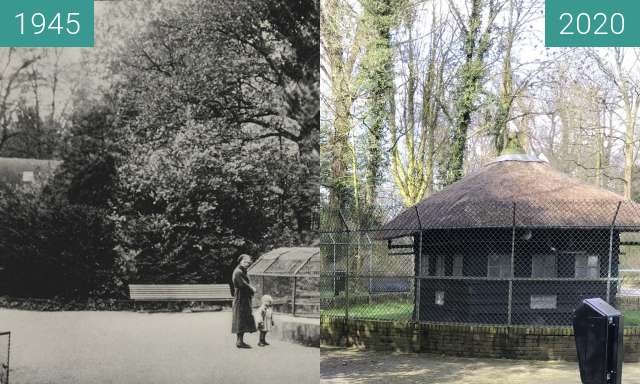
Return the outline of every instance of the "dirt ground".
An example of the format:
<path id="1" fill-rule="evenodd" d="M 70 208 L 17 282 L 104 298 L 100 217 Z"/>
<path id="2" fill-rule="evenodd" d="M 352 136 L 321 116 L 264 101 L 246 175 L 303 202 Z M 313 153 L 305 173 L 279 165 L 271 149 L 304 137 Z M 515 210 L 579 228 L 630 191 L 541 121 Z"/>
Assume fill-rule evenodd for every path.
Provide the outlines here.
<path id="1" fill-rule="evenodd" d="M 125 384 L 177 384 L 223 383 L 236 384 L 268 383 L 281 384 L 288 383 L 315 384 L 319 383 L 319 349 L 271 340 L 271 347 L 257 348 L 257 333 L 245 338 L 255 348 L 247 350 L 235 349 L 235 336 L 230 334 L 231 312 L 201 313 L 157 313 L 153 314 L 126 312 L 37 312 L 0 309 L 0 331 L 11 331 L 10 384 L 100 384 L 104 383 Z"/>
<path id="2" fill-rule="evenodd" d="M 579 373 L 577 363 L 567 362 L 520 361 L 516 360 L 462 358 L 425 354 L 406 354 L 365 351 L 350 349 L 326 348 L 321 349 L 321 384 L 395 384 L 428 383 L 503 384 L 580 384 Z M 640 384 L 640 363 L 623 364 L 622 384 Z"/>

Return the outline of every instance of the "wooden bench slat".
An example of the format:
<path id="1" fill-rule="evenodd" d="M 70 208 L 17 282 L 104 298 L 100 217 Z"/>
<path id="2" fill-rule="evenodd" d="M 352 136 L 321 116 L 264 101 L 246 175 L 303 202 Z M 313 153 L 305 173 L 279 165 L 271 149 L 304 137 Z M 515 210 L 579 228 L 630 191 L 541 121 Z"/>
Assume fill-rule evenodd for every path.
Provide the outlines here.
<path id="1" fill-rule="evenodd" d="M 232 296 L 229 292 L 223 293 L 200 292 L 134 292 L 131 294 L 138 295 L 146 295 L 144 294 L 151 295 L 193 295 L 218 296 Z"/>
<path id="2" fill-rule="evenodd" d="M 231 299 L 233 297 L 229 296 L 223 296 L 201 295 L 132 295 L 132 298 L 143 298 L 148 297 L 169 298 L 186 298 L 184 299 L 193 298 L 219 298 L 223 299 L 227 298 Z"/>
<path id="3" fill-rule="evenodd" d="M 217 292 L 230 291 L 230 289 L 229 288 L 223 289 L 189 289 L 185 288 L 177 289 L 152 289 L 146 288 L 142 289 L 134 288 L 130 290 L 139 291 L 157 291 L 176 292 L 189 291 L 210 292 Z"/>
<path id="4" fill-rule="evenodd" d="M 224 290 L 188 290 L 184 289 L 180 290 L 168 290 L 164 289 L 154 290 L 144 289 L 146 290 L 140 290 L 132 289 L 131 292 L 174 292 L 178 293 L 189 292 L 208 292 L 221 293 L 225 292 L 227 293 L 232 292 L 228 289 Z"/>
<path id="5" fill-rule="evenodd" d="M 128 286 L 133 287 L 166 287 L 170 288 L 177 287 L 211 287 L 215 288 L 220 287 L 227 287 L 230 285 L 226 284 L 131 284 Z"/>
<path id="6" fill-rule="evenodd" d="M 192 291 L 177 292 L 173 291 L 142 291 L 144 292 L 136 291 L 131 291 L 135 294 L 199 294 L 220 295 L 227 295 L 227 296 L 231 295 L 230 292 L 214 292 Z"/>
<path id="7" fill-rule="evenodd" d="M 203 301 L 207 300 L 216 301 L 228 301 L 233 300 L 229 285 L 225 284 L 165 284 L 161 285 L 145 284 L 133 284 L 128 286 L 131 300 L 144 300 L 149 301 L 154 300 L 184 300 Z"/>

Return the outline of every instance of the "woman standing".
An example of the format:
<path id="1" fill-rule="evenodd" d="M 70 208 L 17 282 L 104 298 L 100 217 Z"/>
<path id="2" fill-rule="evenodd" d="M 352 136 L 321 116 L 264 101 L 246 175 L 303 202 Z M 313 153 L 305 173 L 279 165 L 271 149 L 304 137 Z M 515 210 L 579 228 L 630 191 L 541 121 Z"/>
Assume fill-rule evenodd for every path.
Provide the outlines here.
<path id="1" fill-rule="evenodd" d="M 244 333 L 248 332 L 251 333 L 256 332 L 256 327 L 251 308 L 251 299 L 256 290 L 250 283 L 247 273 L 247 269 L 253 261 L 249 255 L 243 254 L 238 259 L 239 264 L 232 273 L 232 280 L 234 288 L 234 292 L 232 325 L 232 333 L 237 334 L 237 339 L 236 346 L 239 348 L 251 348 L 251 346 L 245 343 L 243 339 Z"/>

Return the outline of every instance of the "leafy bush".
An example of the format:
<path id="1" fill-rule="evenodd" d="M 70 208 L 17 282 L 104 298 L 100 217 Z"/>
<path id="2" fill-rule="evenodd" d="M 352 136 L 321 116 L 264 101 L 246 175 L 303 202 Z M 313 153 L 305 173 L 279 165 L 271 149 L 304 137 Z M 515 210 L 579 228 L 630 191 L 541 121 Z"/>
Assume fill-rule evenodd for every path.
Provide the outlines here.
<path id="1" fill-rule="evenodd" d="M 38 187 L 4 187 L 0 194 L 0 263 L 4 268 L 3 280 L 7 294 L 19 297 L 53 298 L 123 297 L 123 287 L 114 270 L 115 253 L 112 236 L 113 226 L 106 218 L 105 212 L 101 209 L 83 205 L 73 205 L 62 199 L 44 199 Z"/>

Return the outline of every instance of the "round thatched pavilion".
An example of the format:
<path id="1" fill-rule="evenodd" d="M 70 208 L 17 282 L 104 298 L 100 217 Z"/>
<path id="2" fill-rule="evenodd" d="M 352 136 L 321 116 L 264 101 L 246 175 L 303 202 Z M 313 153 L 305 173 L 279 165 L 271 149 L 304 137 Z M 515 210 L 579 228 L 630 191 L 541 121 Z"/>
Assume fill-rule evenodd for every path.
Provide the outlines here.
<path id="1" fill-rule="evenodd" d="M 528 155 L 505 155 L 404 211 L 384 226 L 383 235 L 391 249 L 400 243 L 399 239 L 410 237 L 415 259 L 415 289 L 414 318 L 419 321 L 503 324 L 569 324 L 574 307 L 585 297 L 600 297 L 612 303 L 616 295 L 621 232 L 640 230 L 640 205 L 627 201 L 623 197 L 555 170 L 546 162 Z"/>

